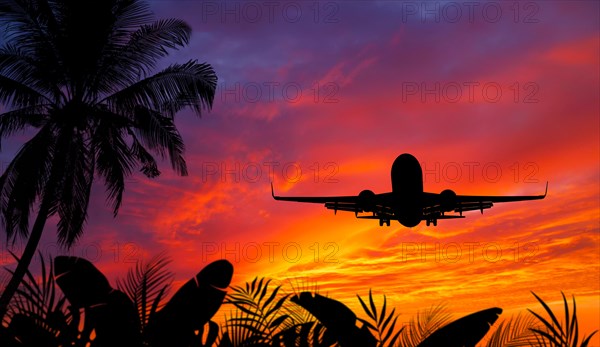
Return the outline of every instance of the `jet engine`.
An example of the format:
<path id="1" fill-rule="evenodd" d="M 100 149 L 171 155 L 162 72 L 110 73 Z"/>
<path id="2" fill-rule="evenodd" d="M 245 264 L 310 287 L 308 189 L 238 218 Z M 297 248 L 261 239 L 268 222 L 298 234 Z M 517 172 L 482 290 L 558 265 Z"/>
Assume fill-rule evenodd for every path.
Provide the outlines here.
<path id="1" fill-rule="evenodd" d="M 375 194 L 373 191 L 369 190 L 364 190 L 359 193 L 358 198 L 360 206 L 364 212 L 372 212 L 375 206 Z"/>
<path id="2" fill-rule="evenodd" d="M 453 191 L 449 189 L 445 190 L 440 193 L 440 200 L 441 210 L 444 212 L 450 212 L 455 210 L 457 203 L 456 193 Z"/>

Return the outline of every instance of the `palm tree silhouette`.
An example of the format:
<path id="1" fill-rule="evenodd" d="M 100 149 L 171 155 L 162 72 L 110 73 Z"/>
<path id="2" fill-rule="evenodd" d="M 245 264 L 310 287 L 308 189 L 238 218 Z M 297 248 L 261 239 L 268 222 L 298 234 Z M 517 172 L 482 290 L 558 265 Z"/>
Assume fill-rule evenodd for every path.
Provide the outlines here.
<path id="1" fill-rule="evenodd" d="M 121 203 L 126 179 L 136 168 L 152 179 L 160 174 L 155 156 L 169 159 L 173 170 L 182 176 L 187 174 L 183 141 L 174 123 L 174 114 L 185 108 L 192 108 L 197 115 L 212 108 L 217 80 L 215 72 L 209 64 L 193 61 L 172 65 L 151 76 L 159 59 L 167 55 L 169 50 L 185 46 L 189 40 L 192 28 L 179 19 L 154 20 L 147 4 L 138 0 L 49 1 L 45 0 L 0 0 L 0 23 L 5 23 L 5 41 L 0 50 L 0 103 L 8 106 L 8 111 L 0 115 L 0 138 L 31 128 L 35 129 L 35 135 L 21 147 L 0 178 L 0 219 L 6 231 L 7 242 L 14 242 L 17 237 L 29 237 L 13 276 L 0 296 L 0 321 L 6 313 L 7 307 L 27 270 L 41 237 L 47 218 L 58 215 L 57 234 L 60 244 L 70 247 L 83 233 L 91 189 L 95 174 L 104 180 L 107 196 L 116 217 Z M 37 206 L 37 215 L 30 231 L 29 222 L 34 206 Z"/>

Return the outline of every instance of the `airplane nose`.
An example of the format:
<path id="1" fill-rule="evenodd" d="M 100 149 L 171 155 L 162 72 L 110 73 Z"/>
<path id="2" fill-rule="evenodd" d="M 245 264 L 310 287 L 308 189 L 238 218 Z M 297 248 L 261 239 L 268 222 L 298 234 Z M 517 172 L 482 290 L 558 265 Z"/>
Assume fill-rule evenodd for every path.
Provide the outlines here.
<path id="1" fill-rule="evenodd" d="M 412 155 L 408 153 L 404 153 L 400 155 L 395 159 L 395 160 L 392 167 L 403 167 L 412 164 L 417 163 L 418 165 L 418 160 Z"/>

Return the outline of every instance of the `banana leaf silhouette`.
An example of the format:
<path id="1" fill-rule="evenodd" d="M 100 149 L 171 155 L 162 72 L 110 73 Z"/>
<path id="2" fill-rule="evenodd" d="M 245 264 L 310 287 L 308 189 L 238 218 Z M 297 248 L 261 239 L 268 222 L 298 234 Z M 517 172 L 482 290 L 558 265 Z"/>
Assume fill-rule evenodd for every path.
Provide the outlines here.
<path id="1" fill-rule="evenodd" d="M 341 347 L 375 347 L 377 343 L 376 339 L 364 324 L 360 329 L 356 325 L 358 320 L 356 314 L 341 302 L 316 294 L 309 292 L 303 292 L 298 295 L 292 297 L 290 300 L 307 310 L 325 326 L 329 335 L 337 340 Z"/>
<path id="2" fill-rule="evenodd" d="M 219 260 L 209 264 L 177 291 L 169 301 L 155 316 L 148 324 L 146 331 L 146 339 L 155 347 L 167 346 L 183 346 L 198 345 L 205 326 L 219 309 L 226 295 L 226 289 L 230 284 L 233 274 L 233 265 L 226 260 Z M 208 334 L 210 339 L 215 338 L 215 324 L 210 324 Z M 203 345 L 211 345 L 212 341 L 206 341 Z"/>
<path id="3" fill-rule="evenodd" d="M 84 309 L 85 317 L 83 330 L 80 335 L 84 338 L 89 338 L 93 347 L 112 346 L 141 346 L 141 332 L 139 320 L 134 304 L 124 293 L 111 287 L 106 277 L 90 262 L 82 258 L 66 256 L 57 256 L 54 261 L 54 267 L 56 282 L 72 306 L 72 310 Z"/>
<path id="4" fill-rule="evenodd" d="M 54 270 L 57 283 L 72 305 L 78 308 L 88 307 L 94 305 L 102 303 L 113 289 L 110 285 L 106 277 L 90 262 L 81 258 L 66 256 L 56 256 L 54 262 Z"/>
<path id="5" fill-rule="evenodd" d="M 499 316 L 502 312 L 502 308 L 490 308 L 465 316 L 442 327 L 434 332 L 416 347 L 474 347 L 487 333 L 490 329 L 491 325 L 495 323 Z"/>

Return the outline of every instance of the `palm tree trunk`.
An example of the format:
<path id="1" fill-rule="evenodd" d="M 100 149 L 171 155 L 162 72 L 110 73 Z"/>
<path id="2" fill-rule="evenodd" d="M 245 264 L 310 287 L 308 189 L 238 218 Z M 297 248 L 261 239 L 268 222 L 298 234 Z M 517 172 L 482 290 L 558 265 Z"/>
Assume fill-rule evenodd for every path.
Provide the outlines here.
<path id="1" fill-rule="evenodd" d="M 37 216 L 25 248 L 18 262 L 17 267 L 8 284 L 5 288 L 0 297 L 0 326 L 4 319 L 10 303 L 25 275 L 34 256 L 42 235 L 43 231 L 48 215 L 48 203 L 42 202 Z"/>

